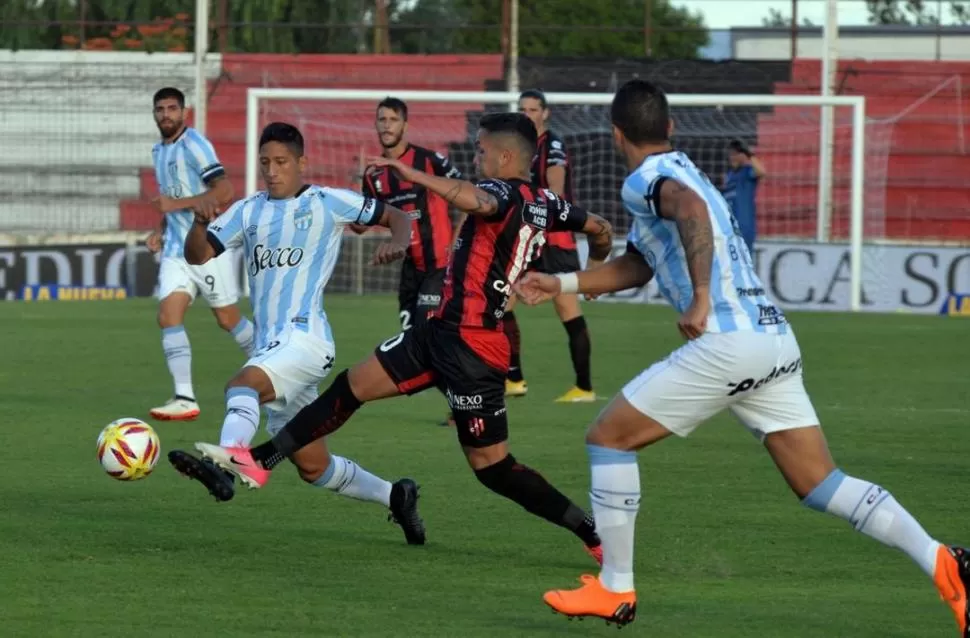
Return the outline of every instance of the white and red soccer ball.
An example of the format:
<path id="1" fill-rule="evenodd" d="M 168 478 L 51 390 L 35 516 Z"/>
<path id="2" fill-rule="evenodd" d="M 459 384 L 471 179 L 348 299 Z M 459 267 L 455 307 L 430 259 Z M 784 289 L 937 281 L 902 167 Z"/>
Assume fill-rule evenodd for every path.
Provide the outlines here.
<path id="1" fill-rule="evenodd" d="M 97 453 L 99 461 L 107 474 L 117 480 L 132 481 L 144 478 L 152 472 L 160 455 L 160 441 L 153 428 L 141 420 L 133 418 L 121 418 L 107 425 L 102 431 L 97 442 Z"/>

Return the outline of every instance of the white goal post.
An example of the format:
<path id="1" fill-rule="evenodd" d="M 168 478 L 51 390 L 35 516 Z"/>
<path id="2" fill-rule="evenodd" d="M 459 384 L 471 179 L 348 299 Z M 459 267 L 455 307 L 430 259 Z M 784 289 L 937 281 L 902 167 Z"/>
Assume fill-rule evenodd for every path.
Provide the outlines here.
<path id="1" fill-rule="evenodd" d="M 792 161 L 787 177 L 797 179 L 799 173 L 815 173 L 824 169 L 846 173 L 845 203 L 850 265 L 850 287 L 849 310 L 859 311 L 862 305 L 863 251 L 866 175 L 866 102 L 863 96 L 669 94 L 668 100 L 674 112 L 675 138 L 679 120 L 676 109 L 680 107 L 715 108 L 718 112 L 736 107 L 792 111 L 806 125 L 802 128 L 775 124 L 774 132 L 786 135 L 780 146 L 807 145 L 800 162 Z M 399 98 L 413 108 L 413 104 L 462 105 L 495 105 L 501 110 L 516 102 L 518 94 L 506 92 L 465 92 L 457 91 L 269 88 L 250 88 L 247 93 L 245 193 L 250 194 L 258 189 L 258 142 L 261 130 L 267 119 L 264 114 L 269 102 L 318 103 L 350 103 L 375 105 L 387 96 Z M 812 113 L 821 112 L 822 107 L 843 107 L 852 113 L 844 121 L 847 166 L 834 167 L 831 159 L 818 152 L 820 118 Z M 613 93 L 546 93 L 550 106 L 597 107 L 601 110 L 612 102 Z M 792 194 L 784 196 L 793 202 L 807 188 L 815 201 L 833 201 L 831 196 L 821 199 L 822 189 L 831 189 L 836 176 L 829 175 L 791 186 Z M 816 228 L 828 228 L 832 211 L 823 211 L 812 205 Z M 301 112 L 300 122 L 317 122 L 324 127 L 328 112 Z M 329 136 L 345 134 L 343 128 L 334 132 L 323 129 L 317 148 L 326 147 Z M 608 121 L 605 116 L 596 118 L 597 125 L 608 133 Z M 292 113 L 286 112 L 291 117 L 279 116 L 272 118 L 293 121 Z M 826 236 L 813 231 L 811 236 Z M 369 109 L 366 116 L 374 118 Z"/>

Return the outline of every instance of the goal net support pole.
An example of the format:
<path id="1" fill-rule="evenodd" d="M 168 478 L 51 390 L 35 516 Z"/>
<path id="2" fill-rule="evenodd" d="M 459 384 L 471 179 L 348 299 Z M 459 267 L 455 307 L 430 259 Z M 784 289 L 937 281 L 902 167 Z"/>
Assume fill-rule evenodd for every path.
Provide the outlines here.
<path id="1" fill-rule="evenodd" d="M 803 107 L 819 109 L 823 107 L 848 107 L 851 111 L 851 151 L 849 183 L 850 311 L 861 311 L 863 251 L 866 122 L 865 101 L 864 96 L 764 95 L 671 94 L 666 97 L 672 107 L 751 107 L 770 108 Z M 507 92 L 452 92 L 417 90 L 315 89 L 280 88 L 249 88 L 247 94 L 246 170 L 246 195 L 257 191 L 258 141 L 260 133 L 261 107 L 265 101 L 284 101 L 311 102 L 315 101 L 376 103 L 390 94 L 409 103 L 503 105 L 515 103 L 519 95 Z M 549 93 L 545 95 L 550 105 L 568 105 L 608 107 L 613 97 L 613 93 Z M 828 225 L 828 211 L 816 210 L 817 226 Z M 819 179 L 819 189 L 833 184 L 832 174 Z M 608 122 L 603 121 L 602 128 L 608 132 Z"/>

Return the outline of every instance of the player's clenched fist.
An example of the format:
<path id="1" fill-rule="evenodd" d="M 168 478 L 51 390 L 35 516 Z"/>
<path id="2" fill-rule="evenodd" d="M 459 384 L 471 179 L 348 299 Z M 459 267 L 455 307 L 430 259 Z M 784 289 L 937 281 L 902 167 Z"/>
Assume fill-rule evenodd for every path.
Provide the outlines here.
<path id="1" fill-rule="evenodd" d="M 700 337 L 706 329 L 708 315 L 710 311 L 710 304 L 708 299 L 708 295 L 704 294 L 699 295 L 695 292 L 693 300 L 691 304 L 678 320 L 678 329 L 684 338 L 690 340 Z"/>
<path id="2" fill-rule="evenodd" d="M 371 265 L 378 265 L 391 263 L 404 258 L 408 248 L 407 244 L 402 245 L 391 242 L 384 242 L 378 246 L 373 255 L 371 261 Z"/>
<path id="3" fill-rule="evenodd" d="M 559 295 L 561 291 L 561 284 L 560 279 L 552 275 L 535 272 L 527 272 L 518 283 L 513 286 L 515 293 L 523 302 L 529 305 L 535 305 L 549 300 Z"/>

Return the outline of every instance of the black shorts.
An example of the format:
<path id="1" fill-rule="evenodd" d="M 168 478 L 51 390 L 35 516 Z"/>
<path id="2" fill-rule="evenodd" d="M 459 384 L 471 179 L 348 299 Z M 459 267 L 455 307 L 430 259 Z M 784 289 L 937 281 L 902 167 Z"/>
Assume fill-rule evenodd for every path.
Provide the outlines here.
<path id="1" fill-rule="evenodd" d="M 405 331 L 381 344 L 375 352 L 377 359 L 402 393 L 412 395 L 434 386 L 445 394 L 455 419 L 458 438 L 462 446 L 476 448 L 486 447 L 506 441 L 509 435 L 505 399 L 505 382 L 510 352 L 507 338 L 503 332 L 485 329 L 461 329 L 433 318 L 421 326 Z"/>
<path id="2" fill-rule="evenodd" d="M 577 250 L 575 248 L 569 249 L 546 245 L 544 246 L 540 255 L 531 265 L 530 269 L 547 274 L 554 274 L 568 272 L 573 272 L 581 270 L 580 263 Z"/>
<path id="3" fill-rule="evenodd" d="M 398 298 L 402 330 L 409 330 L 412 326 L 425 323 L 427 319 L 439 305 L 441 298 L 446 270 L 440 269 L 428 273 L 417 270 L 412 260 L 405 260 L 402 266 Z"/>

